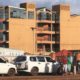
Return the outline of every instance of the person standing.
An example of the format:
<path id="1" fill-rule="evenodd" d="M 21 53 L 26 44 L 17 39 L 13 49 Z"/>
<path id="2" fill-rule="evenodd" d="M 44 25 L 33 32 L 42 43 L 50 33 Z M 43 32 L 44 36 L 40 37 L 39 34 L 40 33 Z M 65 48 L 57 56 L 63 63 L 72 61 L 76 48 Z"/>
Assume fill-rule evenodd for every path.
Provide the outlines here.
<path id="1" fill-rule="evenodd" d="M 69 52 L 68 56 L 67 60 L 68 59 L 67 63 L 68 69 L 69 74 L 71 74 L 72 66 L 73 58 L 71 52 L 70 54 Z"/>
<path id="2" fill-rule="evenodd" d="M 73 72 L 75 76 L 77 72 L 76 73 L 76 69 L 77 63 L 76 54 L 74 54 L 73 59 Z"/>
<path id="3" fill-rule="evenodd" d="M 61 61 L 63 64 L 63 70 L 65 74 L 66 72 L 66 75 L 68 71 L 67 70 L 67 56 L 64 56 L 63 54 Z"/>

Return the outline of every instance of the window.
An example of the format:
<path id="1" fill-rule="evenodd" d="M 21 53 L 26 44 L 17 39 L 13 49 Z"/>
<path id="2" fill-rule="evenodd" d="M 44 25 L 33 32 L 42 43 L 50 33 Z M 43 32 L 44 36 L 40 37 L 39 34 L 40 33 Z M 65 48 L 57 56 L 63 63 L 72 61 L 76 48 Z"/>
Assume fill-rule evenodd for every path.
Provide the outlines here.
<path id="1" fill-rule="evenodd" d="M 4 43 L 0 45 L 0 47 L 2 47 L 9 48 L 9 44 L 8 43 Z"/>
<path id="2" fill-rule="evenodd" d="M 3 33 L 0 33 L 0 40 L 3 40 Z"/>
<path id="3" fill-rule="evenodd" d="M 5 11 L 4 7 L 0 7 L 0 18 L 5 18 Z"/>
<path id="4" fill-rule="evenodd" d="M 46 57 L 47 62 L 52 62 L 53 61 L 50 57 Z"/>
<path id="5" fill-rule="evenodd" d="M 46 13 L 47 19 L 47 20 L 51 20 L 51 14 L 50 13 Z"/>
<path id="6" fill-rule="evenodd" d="M 30 11 L 28 11 L 28 19 L 34 19 L 34 12 Z"/>
<path id="7" fill-rule="evenodd" d="M 52 20 L 54 21 L 56 16 L 55 13 L 52 13 Z"/>
<path id="8" fill-rule="evenodd" d="M 7 7 L 5 7 L 5 18 L 8 19 L 9 17 L 9 8 Z"/>
<path id="9" fill-rule="evenodd" d="M 56 20 L 59 20 L 60 15 L 57 11 L 56 15 L 55 19 L 56 17 Z"/>
<path id="10" fill-rule="evenodd" d="M 43 57 L 37 57 L 39 62 L 45 62 L 45 58 Z"/>
<path id="11" fill-rule="evenodd" d="M 14 60 L 17 62 L 25 61 L 26 59 L 26 57 L 24 56 L 19 56 Z"/>
<path id="12" fill-rule="evenodd" d="M 3 23 L 0 23 L 0 30 L 3 30 L 5 26 L 4 25 Z"/>
<path id="13" fill-rule="evenodd" d="M 36 57 L 30 57 L 30 61 L 36 61 Z"/>
<path id="14" fill-rule="evenodd" d="M 26 16 L 26 10 L 18 8 L 10 8 L 10 17 L 13 18 L 22 18 L 20 19 L 24 18 L 28 18 Z"/>
<path id="15" fill-rule="evenodd" d="M 5 61 L 0 58 L 0 63 L 5 63 L 7 61 Z"/>

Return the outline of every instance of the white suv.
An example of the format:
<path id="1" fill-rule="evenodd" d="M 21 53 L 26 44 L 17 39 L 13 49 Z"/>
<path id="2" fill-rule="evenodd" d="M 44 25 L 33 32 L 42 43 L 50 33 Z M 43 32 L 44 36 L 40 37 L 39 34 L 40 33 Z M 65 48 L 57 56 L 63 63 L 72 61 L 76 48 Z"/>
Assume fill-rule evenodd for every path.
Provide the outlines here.
<path id="1" fill-rule="evenodd" d="M 62 73 L 61 64 L 60 66 L 59 62 L 55 61 L 55 62 L 48 56 L 32 55 L 25 55 L 23 56 L 18 56 L 14 61 L 15 66 L 16 65 L 19 72 L 22 71 L 23 72 L 27 72 L 32 74 L 33 75 L 37 75 L 39 73 L 58 73 L 56 72 Z"/>
<path id="2" fill-rule="evenodd" d="M 7 74 L 9 76 L 14 76 L 17 72 L 16 66 L 10 63 L 8 63 L 4 57 L 0 57 L 0 74 Z"/>

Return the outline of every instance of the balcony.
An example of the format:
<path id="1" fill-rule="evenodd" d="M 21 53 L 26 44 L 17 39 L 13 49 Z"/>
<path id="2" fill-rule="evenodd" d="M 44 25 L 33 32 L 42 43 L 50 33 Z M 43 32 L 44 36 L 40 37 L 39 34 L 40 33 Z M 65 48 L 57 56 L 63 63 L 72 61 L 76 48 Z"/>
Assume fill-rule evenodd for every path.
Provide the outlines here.
<path id="1" fill-rule="evenodd" d="M 50 55 L 49 54 L 51 51 L 49 47 L 49 49 L 45 49 L 45 51 L 43 50 L 43 48 L 37 48 L 37 52 L 43 52 L 44 53 L 45 52 L 46 52 L 46 54 Z M 43 54 L 43 55 L 44 55 L 45 54 Z"/>
<path id="2" fill-rule="evenodd" d="M 0 20 L 1 22 L 4 18 L 5 20 L 5 8 L 4 7 L 0 7 Z"/>
<path id="3" fill-rule="evenodd" d="M 51 47 L 50 44 L 38 44 L 37 51 L 40 52 L 44 52 L 42 53 L 46 52 L 50 52 L 51 51 Z"/>
<path id="4" fill-rule="evenodd" d="M 4 43 L 6 40 L 5 36 L 1 36 L 3 37 L 0 37 L 0 43 Z"/>
<path id="5" fill-rule="evenodd" d="M 41 27 L 37 27 L 37 33 L 40 34 L 55 34 L 55 31 L 51 31 L 50 26 L 49 28 L 47 24 L 46 26 Z"/>
<path id="6" fill-rule="evenodd" d="M 37 20 L 37 23 L 55 23 L 55 21 L 49 20 Z"/>
<path id="7" fill-rule="evenodd" d="M 6 21 L 4 20 L 6 19 L 1 19 L 0 17 L 0 22 Z"/>
<path id="8" fill-rule="evenodd" d="M 0 43 L 3 43 L 8 41 L 9 40 L 8 33 L 0 33 Z"/>
<path id="9" fill-rule="evenodd" d="M 6 25 L 4 23 L 0 23 L 0 32 L 4 32 L 8 30 L 8 28 L 7 27 L 9 26 L 4 26 Z"/>
<path id="10" fill-rule="evenodd" d="M 44 44 L 42 43 L 47 44 L 54 44 L 55 42 L 56 41 L 51 41 L 51 38 L 47 36 L 43 36 L 45 37 L 37 37 L 37 43 L 41 43 Z"/>
<path id="11" fill-rule="evenodd" d="M 7 31 L 5 30 L 0 30 L 0 33 Z"/>

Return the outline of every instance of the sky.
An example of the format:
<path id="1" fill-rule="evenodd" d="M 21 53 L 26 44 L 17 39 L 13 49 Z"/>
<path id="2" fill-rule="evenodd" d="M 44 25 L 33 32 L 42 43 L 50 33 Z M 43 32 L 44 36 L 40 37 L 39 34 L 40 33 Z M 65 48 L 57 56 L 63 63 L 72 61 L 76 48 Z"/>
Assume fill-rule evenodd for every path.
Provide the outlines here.
<path id="1" fill-rule="evenodd" d="M 79 14 L 80 16 L 80 0 L 0 0 L 0 5 L 8 5 L 15 6 L 19 6 L 20 2 L 21 3 L 27 2 L 34 3 L 38 6 L 36 7 L 47 7 L 51 8 L 52 5 L 61 4 L 62 3 L 66 4 L 70 4 L 71 14 Z"/>

